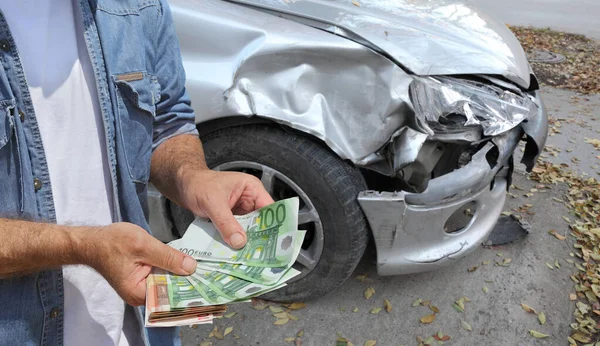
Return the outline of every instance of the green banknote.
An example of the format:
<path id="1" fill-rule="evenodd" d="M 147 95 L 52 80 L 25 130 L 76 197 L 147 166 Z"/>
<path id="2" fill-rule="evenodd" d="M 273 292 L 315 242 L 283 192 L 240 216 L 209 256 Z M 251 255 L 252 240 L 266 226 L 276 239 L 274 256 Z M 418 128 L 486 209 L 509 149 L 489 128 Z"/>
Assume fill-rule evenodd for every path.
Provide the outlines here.
<path id="1" fill-rule="evenodd" d="M 190 226 L 182 238 L 168 244 L 198 260 L 242 264 L 260 267 L 286 267 L 293 260 L 295 239 L 298 235 L 297 228 L 299 200 L 295 197 L 279 201 L 258 210 L 242 216 L 236 216 L 237 220 L 246 232 L 247 238 L 247 243 L 244 248 L 237 251 L 224 242 L 216 228 L 211 222 L 198 218 Z"/>
<path id="2" fill-rule="evenodd" d="M 285 282 L 301 273 L 293 268 L 289 268 L 282 277 L 280 281 L 277 285 L 264 285 L 252 282 L 223 273 L 214 271 L 206 271 L 199 268 L 188 279 L 193 285 L 204 286 L 208 287 L 211 291 L 230 301 L 242 300 L 250 298 L 267 292 L 282 287 Z M 200 282 L 194 285 L 194 281 Z"/>
<path id="3" fill-rule="evenodd" d="M 290 261 L 287 266 L 269 268 L 265 267 L 249 266 L 241 264 L 222 263 L 198 261 L 198 267 L 207 271 L 216 271 L 234 276 L 248 281 L 265 285 L 273 285 L 277 284 L 289 268 L 293 265 L 294 261 Z M 300 252 L 306 231 L 302 231 L 298 230 L 294 240 L 292 258 L 296 259 Z"/>
<path id="4" fill-rule="evenodd" d="M 186 308 L 186 307 L 197 306 L 213 305 L 208 296 L 194 287 L 186 277 L 169 274 L 167 274 L 167 280 L 169 300 L 171 309 Z"/>

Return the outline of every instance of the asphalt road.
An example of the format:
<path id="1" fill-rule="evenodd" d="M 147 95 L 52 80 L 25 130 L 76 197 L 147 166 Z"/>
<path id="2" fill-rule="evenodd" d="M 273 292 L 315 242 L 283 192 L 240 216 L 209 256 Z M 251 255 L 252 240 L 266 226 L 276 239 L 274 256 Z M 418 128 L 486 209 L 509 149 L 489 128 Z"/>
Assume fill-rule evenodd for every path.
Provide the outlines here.
<path id="1" fill-rule="evenodd" d="M 566 262 L 574 240 L 559 241 L 547 233 L 551 228 L 567 235 L 567 224 L 561 216 L 568 216 L 568 209 L 551 197 L 561 198 L 566 190 L 565 186 L 554 186 L 544 192 L 541 188 L 529 198 L 523 195 L 537 184 L 529 180 L 520 165 L 515 172 L 514 184 L 523 190 L 512 190 L 516 197 L 507 199 L 505 211 L 530 203 L 533 215 L 526 215 L 526 219 L 532 226 L 532 233 L 522 242 L 491 250 L 483 248 L 452 266 L 433 272 L 409 276 L 379 277 L 376 272 L 373 252 L 367 253 L 352 278 L 338 290 L 318 300 L 307 302 L 307 308 L 293 312 L 299 319 L 282 326 L 273 326 L 275 319 L 268 309 L 260 311 L 252 309 L 249 303 L 230 306 L 230 311 L 238 312 L 233 318 L 216 320 L 214 326 L 200 326 L 194 329 L 187 327 L 182 328 L 183 345 L 197 345 L 205 339 L 215 325 L 222 330 L 230 325 L 234 331 L 223 340 L 209 339 L 216 345 L 293 345 L 283 340 L 304 329 L 302 344 L 319 346 L 334 345 L 338 333 L 350 339 L 354 345 L 362 345 L 368 340 L 377 340 L 377 346 L 417 345 L 416 336 L 425 338 L 440 331 L 451 338 L 446 345 L 519 345 L 566 345 L 575 304 L 568 299 L 574 288 L 569 276 L 576 271 L 574 265 Z M 548 140 L 550 151 L 545 153 L 548 160 L 568 164 L 577 171 L 600 178 L 598 152 L 584 138 L 600 138 L 600 114 L 593 111 L 600 109 L 600 95 L 586 98 L 571 92 L 555 89 L 543 88 L 550 116 L 554 119 L 560 119 Z M 430 301 L 441 310 L 432 324 L 422 325 L 418 319 L 432 312 L 425 306 L 412 307 L 411 303 L 418 298 Z M 524 303 L 547 315 L 547 323 L 541 326 L 534 314 L 526 313 L 519 304 Z M 452 308 L 453 302 L 464 295 L 471 300 L 462 314 Z M 369 313 L 373 308 L 382 307 L 385 298 L 394 306 L 391 312 Z M 528 334 L 530 328 L 548 334 L 551 338 L 538 340 Z M 363 296 L 364 290 L 371 285 L 377 292 L 367 301 Z M 506 267 L 493 265 L 510 257 L 513 261 Z M 473 327 L 471 333 L 461 328 L 461 319 Z M 364 283 L 354 278 L 359 274 L 366 274 L 368 279 Z M 561 268 L 549 269 L 545 264 L 559 262 Z M 474 272 L 468 272 L 468 267 L 479 266 Z M 489 289 L 484 294 L 483 286 Z M 481 265 L 489 260 L 491 264 Z"/>
<path id="2" fill-rule="evenodd" d="M 488 13 L 492 14 L 507 24 L 540 27 L 549 27 L 555 30 L 583 34 L 591 38 L 600 39 L 600 20 L 598 16 L 600 13 L 600 1 L 596 0 L 505 0 L 501 1 L 495 0 L 467 0 Z"/>

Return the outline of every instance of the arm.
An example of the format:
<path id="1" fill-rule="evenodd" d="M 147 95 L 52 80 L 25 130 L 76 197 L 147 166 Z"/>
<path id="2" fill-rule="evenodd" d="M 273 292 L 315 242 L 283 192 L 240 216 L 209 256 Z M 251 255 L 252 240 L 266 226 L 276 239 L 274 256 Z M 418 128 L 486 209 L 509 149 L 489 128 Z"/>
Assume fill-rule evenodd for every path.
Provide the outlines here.
<path id="1" fill-rule="evenodd" d="M 202 217 L 210 217 L 226 242 L 234 248 L 241 248 L 246 242 L 246 235 L 234 218 L 233 213 L 241 214 L 250 212 L 273 202 L 259 180 L 252 176 L 233 172 L 217 172 L 209 170 L 205 162 L 203 149 L 194 124 L 195 117 L 185 86 L 185 73 L 182 63 L 179 46 L 169 7 L 166 0 L 161 0 L 162 11 L 158 20 L 155 38 L 155 73 L 161 88 L 161 99 L 156 105 L 156 114 L 153 133 L 153 153 L 151 167 L 151 181 L 161 193 L 179 205 Z"/>
<path id="2" fill-rule="evenodd" d="M 45 269 L 58 268 L 64 265 L 77 264 L 89 265 L 98 271 L 113 287 L 125 301 L 132 305 L 140 305 L 144 303 L 146 286 L 145 281 L 153 265 L 180 275 L 189 275 L 195 270 L 196 260 L 158 241 L 141 228 L 130 223 L 118 223 L 103 227 L 73 227 L 0 218 L 0 278 L 5 278 L 33 273 Z"/>

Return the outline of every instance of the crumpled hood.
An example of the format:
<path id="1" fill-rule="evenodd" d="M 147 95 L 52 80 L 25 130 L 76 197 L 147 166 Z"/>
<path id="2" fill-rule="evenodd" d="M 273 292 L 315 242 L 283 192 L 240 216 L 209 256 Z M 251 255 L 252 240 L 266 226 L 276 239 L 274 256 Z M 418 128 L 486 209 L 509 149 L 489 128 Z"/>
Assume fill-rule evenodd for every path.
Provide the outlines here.
<path id="1" fill-rule="evenodd" d="M 228 0 L 228 1 L 278 12 L 306 24 L 320 28 L 356 41 L 384 54 L 405 68 L 418 75 L 488 74 L 501 75 L 525 88 L 529 87 L 531 71 L 526 56 L 519 42 L 505 25 L 495 18 L 484 13 L 465 1 L 449 0 L 272 0 Z"/>

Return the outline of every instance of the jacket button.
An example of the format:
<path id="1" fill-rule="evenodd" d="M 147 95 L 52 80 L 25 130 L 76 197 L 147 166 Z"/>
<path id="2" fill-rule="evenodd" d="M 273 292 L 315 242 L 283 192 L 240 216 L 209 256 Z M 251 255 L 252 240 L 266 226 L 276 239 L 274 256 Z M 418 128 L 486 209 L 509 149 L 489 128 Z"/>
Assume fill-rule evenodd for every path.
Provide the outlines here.
<path id="1" fill-rule="evenodd" d="M 59 315 L 60 311 L 58 308 L 53 308 L 55 309 L 52 309 L 50 313 L 50 317 L 54 319 L 55 318 Z"/>
<path id="2" fill-rule="evenodd" d="M 42 187 L 42 183 L 38 178 L 34 178 L 34 187 L 35 191 L 37 191 L 41 189 Z"/>
<path id="3" fill-rule="evenodd" d="M 23 113 L 20 109 L 19 111 L 19 115 L 21 122 L 23 122 L 25 117 L 24 111 Z"/>
<path id="4" fill-rule="evenodd" d="M 7 40 L 3 39 L 5 40 L 0 40 L 0 49 L 1 49 L 6 52 L 9 52 L 11 48 L 9 43 L 8 40 Z"/>

